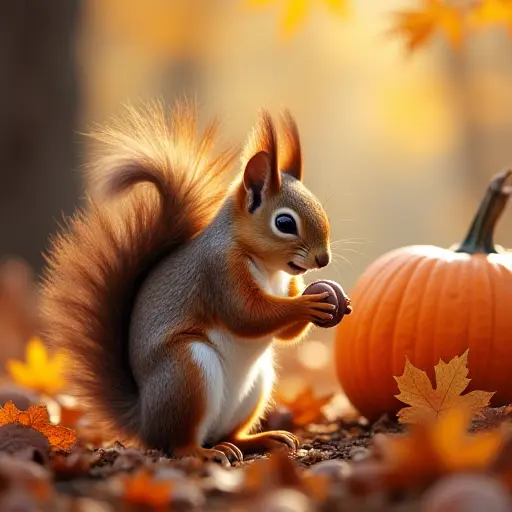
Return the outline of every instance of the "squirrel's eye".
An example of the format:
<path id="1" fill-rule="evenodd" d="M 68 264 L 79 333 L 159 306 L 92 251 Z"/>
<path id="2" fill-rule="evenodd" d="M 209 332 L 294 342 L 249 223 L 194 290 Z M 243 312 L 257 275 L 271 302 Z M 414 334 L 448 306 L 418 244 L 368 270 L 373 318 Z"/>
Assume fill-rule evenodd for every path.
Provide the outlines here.
<path id="1" fill-rule="evenodd" d="M 297 234 L 297 226 L 295 221 L 292 216 L 286 214 L 282 214 L 277 216 L 275 220 L 275 224 L 278 230 L 283 233 L 288 234 L 293 234 L 293 235 Z"/>

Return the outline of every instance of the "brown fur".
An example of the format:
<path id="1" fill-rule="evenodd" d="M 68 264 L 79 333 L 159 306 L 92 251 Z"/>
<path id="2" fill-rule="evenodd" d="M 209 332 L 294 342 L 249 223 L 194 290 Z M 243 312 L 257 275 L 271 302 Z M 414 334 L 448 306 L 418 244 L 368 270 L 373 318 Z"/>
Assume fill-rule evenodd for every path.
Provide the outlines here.
<path id="1" fill-rule="evenodd" d="M 225 179 L 234 156 L 233 152 L 223 152 L 211 160 L 208 154 L 214 143 L 216 125 L 213 121 L 195 142 L 196 120 L 194 107 L 180 102 L 169 117 L 161 104 L 151 104 L 139 110 L 129 106 L 125 116 L 92 135 L 102 144 L 90 173 L 103 195 L 111 197 L 140 183 L 151 183 L 158 193 L 146 190 L 130 196 L 127 204 L 113 212 L 94 200 L 89 200 L 88 207 L 70 220 L 65 231 L 53 241 L 48 258 L 48 267 L 43 288 L 43 317 L 45 321 L 45 337 L 53 346 L 71 352 L 70 360 L 74 362 L 71 378 L 81 389 L 84 396 L 101 415 L 115 421 L 115 426 L 130 434 L 136 433 L 137 387 L 129 366 L 127 344 L 127 333 L 133 300 L 140 285 L 149 270 L 166 255 L 198 234 L 211 221 L 225 194 Z"/>

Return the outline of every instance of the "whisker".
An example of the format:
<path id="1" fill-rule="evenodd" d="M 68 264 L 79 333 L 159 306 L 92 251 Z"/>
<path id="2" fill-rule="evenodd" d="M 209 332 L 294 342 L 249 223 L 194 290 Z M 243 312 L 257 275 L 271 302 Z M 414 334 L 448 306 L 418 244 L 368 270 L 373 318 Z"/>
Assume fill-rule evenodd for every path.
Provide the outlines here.
<path id="1" fill-rule="evenodd" d="M 333 259 L 331 263 L 337 274 L 341 279 L 342 275 L 337 265 L 337 262 Z"/>
<path id="2" fill-rule="evenodd" d="M 329 243 L 332 245 L 340 244 L 341 243 L 348 244 L 369 243 L 372 241 L 361 238 L 346 238 L 344 239 L 338 239 L 331 242 Z"/>
<path id="3" fill-rule="evenodd" d="M 354 266 L 348 259 L 341 255 L 337 254 L 335 256 L 340 258 L 349 265 L 353 270 L 357 272 L 357 270 Z"/>
<path id="4" fill-rule="evenodd" d="M 337 248 L 338 251 L 342 251 L 354 253 L 362 256 L 364 257 L 368 256 L 366 254 L 361 252 L 354 249 L 348 248 Z M 332 250 L 331 252 L 334 254 L 335 254 Z"/>
<path id="5" fill-rule="evenodd" d="M 325 205 L 331 200 L 333 196 L 331 194 L 322 204 L 322 205 L 325 209 Z"/>

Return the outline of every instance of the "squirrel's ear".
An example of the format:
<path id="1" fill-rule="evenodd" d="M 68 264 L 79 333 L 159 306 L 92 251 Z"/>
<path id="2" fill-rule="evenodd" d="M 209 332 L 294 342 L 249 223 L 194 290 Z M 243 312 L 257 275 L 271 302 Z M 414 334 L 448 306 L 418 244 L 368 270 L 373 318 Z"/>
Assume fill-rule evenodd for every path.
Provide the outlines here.
<path id="1" fill-rule="evenodd" d="M 259 122 L 248 141 L 245 148 L 243 159 L 246 162 L 244 172 L 243 183 L 249 197 L 249 210 L 252 214 L 261 204 L 264 193 L 277 193 L 281 185 L 281 177 L 278 166 L 277 143 L 277 137 L 273 122 L 270 116 L 266 110 L 262 109 L 260 112 Z"/>
<path id="2" fill-rule="evenodd" d="M 248 162 L 244 170 L 243 181 L 244 187 L 248 194 L 249 200 L 249 212 L 252 213 L 261 205 L 264 189 L 270 185 L 272 178 L 272 164 L 271 159 L 268 153 L 264 151 L 260 151 L 253 156 Z"/>
<path id="3" fill-rule="evenodd" d="M 301 147 L 298 128 L 295 120 L 288 109 L 282 109 L 280 118 L 284 139 L 284 143 L 280 145 L 280 152 L 279 159 L 282 172 L 289 174 L 301 182 L 302 176 L 302 164 Z"/>

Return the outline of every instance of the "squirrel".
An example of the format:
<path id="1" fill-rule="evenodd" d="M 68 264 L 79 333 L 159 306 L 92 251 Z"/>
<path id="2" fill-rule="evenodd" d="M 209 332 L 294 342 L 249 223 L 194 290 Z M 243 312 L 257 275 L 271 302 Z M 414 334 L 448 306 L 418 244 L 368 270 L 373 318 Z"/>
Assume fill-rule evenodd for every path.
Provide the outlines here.
<path id="1" fill-rule="evenodd" d="M 242 167 L 234 179 L 228 178 L 238 153 L 230 148 L 212 155 L 219 123 L 214 119 L 200 132 L 196 105 L 180 100 L 169 109 L 159 102 L 127 107 L 125 113 L 90 134 L 99 145 L 89 170 L 93 185 L 86 201 L 50 241 L 41 292 L 45 341 L 68 354 L 73 365 L 69 378 L 88 402 L 115 431 L 172 456 L 194 456 L 227 464 L 242 460 L 245 453 L 269 450 L 281 445 L 293 451 L 299 447 L 298 437 L 286 431 L 255 432 L 271 402 L 275 377 L 273 357 L 274 341 L 295 342 L 304 337 L 312 325 L 331 320 L 335 306 L 325 302 L 328 292 L 302 296 L 304 272 L 326 266 L 330 261 L 330 224 L 321 203 L 302 183 L 302 155 L 297 124 L 288 109 L 282 109 L 278 125 L 263 108 L 242 153 Z"/>

